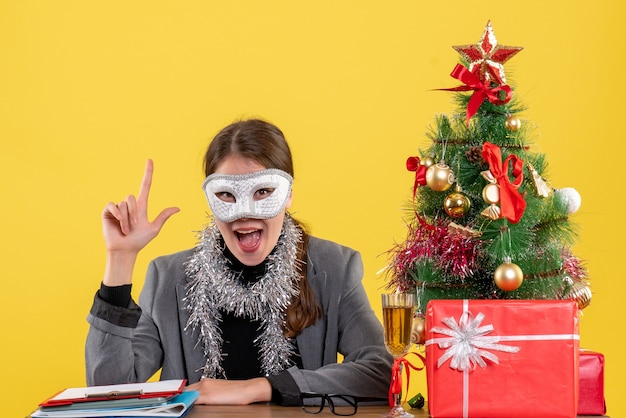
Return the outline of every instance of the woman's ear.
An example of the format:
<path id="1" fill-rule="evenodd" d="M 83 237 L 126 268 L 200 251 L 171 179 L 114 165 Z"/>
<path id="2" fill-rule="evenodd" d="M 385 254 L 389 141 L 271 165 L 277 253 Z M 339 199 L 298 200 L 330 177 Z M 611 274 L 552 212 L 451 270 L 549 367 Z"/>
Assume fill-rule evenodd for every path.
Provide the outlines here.
<path id="1" fill-rule="evenodd" d="M 293 191 L 291 190 L 287 201 L 285 205 L 285 210 L 289 209 L 292 205 L 293 195 Z"/>

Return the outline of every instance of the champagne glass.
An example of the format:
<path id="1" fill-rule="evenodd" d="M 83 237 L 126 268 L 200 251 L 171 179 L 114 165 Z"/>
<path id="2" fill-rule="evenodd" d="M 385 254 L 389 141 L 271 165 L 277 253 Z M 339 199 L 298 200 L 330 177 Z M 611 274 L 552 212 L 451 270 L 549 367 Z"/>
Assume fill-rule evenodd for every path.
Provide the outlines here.
<path id="1" fill-rule="evenodd" d="M 392 294 L 382 294 L 383 328 L 384 326 L 384 343 L 388 352 L 397 360 L 405 355 L 411 347 L 412 325 L 414 313 L 415 295 L 410 293 L 394 293 Z M 413 415 L 404 410 L 401 403 L 402 392 L 400 389 L 399 393 L 393 393 L 393 404 L 388 412 L 383 415 L 383 417 L 390 418 L 400 417 L 407 418 L 413 417 Z M 402 363 L 400 363 L 399 375 L 397 377 L 401 383 L 402 371 Z"/>

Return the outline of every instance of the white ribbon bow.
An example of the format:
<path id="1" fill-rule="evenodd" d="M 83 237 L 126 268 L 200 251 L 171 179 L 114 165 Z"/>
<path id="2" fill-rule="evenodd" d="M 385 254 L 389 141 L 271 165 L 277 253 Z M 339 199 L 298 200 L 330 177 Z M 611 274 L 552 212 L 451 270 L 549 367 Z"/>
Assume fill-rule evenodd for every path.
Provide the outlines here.
<path id="1" fill-rule="evenodd" d="M 485 358 L 496 364 L 500 364 L 497 355 L 485 350 L 492 350 L 513 353 L 519 352 L 520 347 L 497 344 L 501 338 L 497 336 L 485 336 L 494 330 L 493 325 L 479 326 L 484 318 L 484 313 L 479 313 L 472 319 L 470 313 L 466 311 L 461 315 L 458 325 L 453 317 L 444 318 L 442 322 L 449 327 L 433 327 L 431 332 L 447 335 L 451 338 L 434 338 L 440 348 L 447 349 L 439 359 L 437 365 L 439 367 L 451 358 L 450 367 L 459 371 L 469 371 L 477 366 L 486 367 Z"/>

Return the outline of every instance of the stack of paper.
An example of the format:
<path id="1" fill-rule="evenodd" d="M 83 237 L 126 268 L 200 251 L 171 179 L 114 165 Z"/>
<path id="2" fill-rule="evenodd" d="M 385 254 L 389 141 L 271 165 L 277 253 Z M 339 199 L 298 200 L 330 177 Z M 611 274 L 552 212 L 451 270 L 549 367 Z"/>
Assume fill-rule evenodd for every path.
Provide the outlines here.
<path id="1" fill-rule="evenodd" d="M 54 417 L 59 418 L 82 418 L 107 416 L 124 417 L 181 417 L 187 413 L 199 396 L 198 392 L 194 391 L 183 392 L 186 380 L 168 380 L 167 381 L 125 384 L 66 389 L 41 403 L 36 411 L 31 414 L 32 418 Z"/>

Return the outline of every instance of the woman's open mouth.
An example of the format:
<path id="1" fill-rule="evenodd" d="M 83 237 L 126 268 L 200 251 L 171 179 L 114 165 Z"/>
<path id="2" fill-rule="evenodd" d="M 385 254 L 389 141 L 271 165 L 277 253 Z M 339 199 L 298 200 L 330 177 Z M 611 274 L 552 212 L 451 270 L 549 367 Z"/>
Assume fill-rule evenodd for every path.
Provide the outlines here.
<path id="1" fill-rule="evenodd" d="M 249 252 L 255 251 L 259 246 L 261 241 L 262 231 L 260 230 L 243 230 L 234 232 L 238 240 L 240 248 L 244 251 Z"/>

